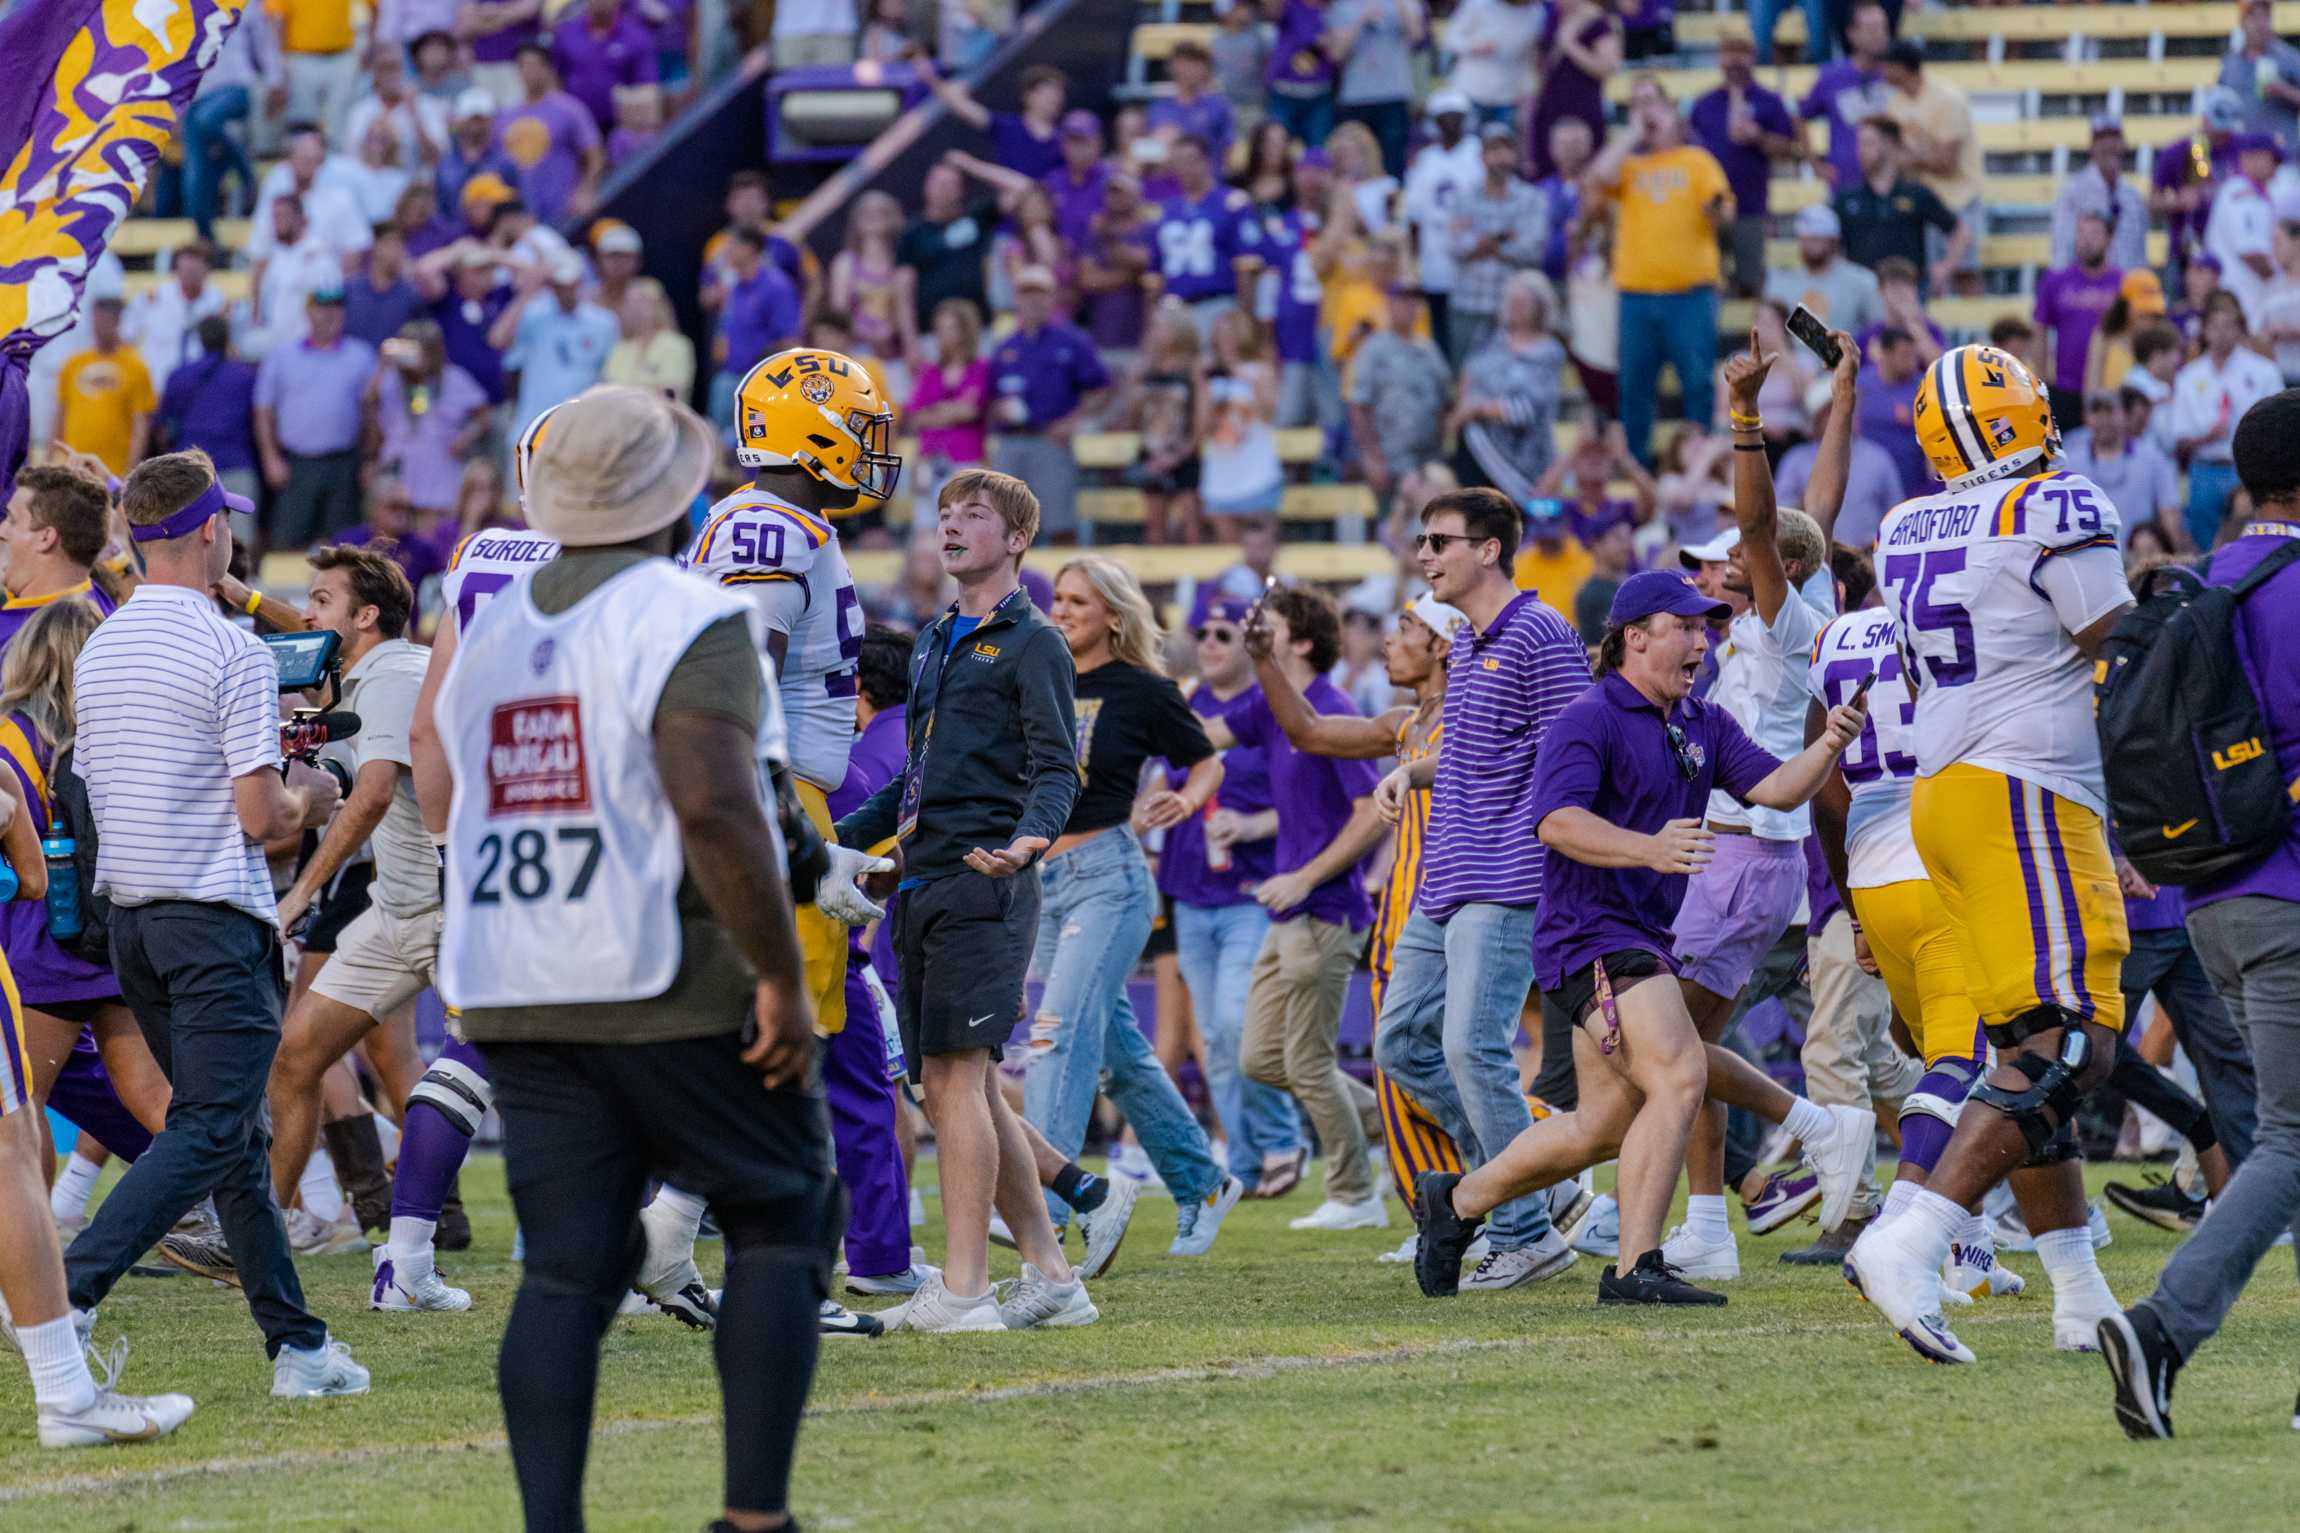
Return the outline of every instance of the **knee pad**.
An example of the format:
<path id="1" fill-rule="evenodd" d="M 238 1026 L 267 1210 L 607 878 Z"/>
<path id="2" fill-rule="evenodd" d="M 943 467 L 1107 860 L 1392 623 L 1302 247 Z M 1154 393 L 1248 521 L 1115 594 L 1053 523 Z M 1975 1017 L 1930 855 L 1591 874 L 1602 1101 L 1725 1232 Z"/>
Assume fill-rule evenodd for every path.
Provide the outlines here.
<path id="1" fill-rule="evenodd" d="M 2057 1029 L 2079 1032 L 2087 1025 L 2087 1019 L 2072 1009 L 2049 1003 L 2024 1012 L 2007 1023 L 1985 1025 L 1983 1031 L 1989 1044 L 2001 1055 L 2010 1055 L 2028 1038 L 2040 1032 Z"/>
<path id="2" fill-rule="evenodd" d="M 1915 1088 L 1902 1102 L 1900 1117 L 1904 1122 L 1913 1116 L 1931 1118 L 1951 1128 L 1956 1125 L 1963 1105 L 1972 1091 L 1979 1072 L 1973 1060 L 1948 1057 L 1928 1067 Z"/>
<path id="3" fill-rule="evenodd" d="M 440 1113 L 456 1130 L 468 1138 L 475 1137 L 494 1100 L 493 1086 L 486 1076 L 461 1061 L 443 1057 L 434 1062 L 409 1095 L 409 1106 L 426 1103 Z"/>
<path id="4" fill-rule="evenodd" d="M 2033 1157 L 2043 1152 L 2074 1113 L 2089 1087 L 2081 1080 L 2099 1052 L 2082 1026 L 2071 1025 L 2062 1037 L 2056 1058 L 2026 1052 L 2006 1054 L 2000 1062 L 2024 1076 L 2031 1084 L 2019 1091 L 1984 1081 L 1973 1088 L 1968 1098 L 2001 1112 L 2019 1126 Z"/>
<path id="5" fill-rule="evenodd" d="M 2071 1121 L 2063 1122 L 2042 1147 L 2033 1148 L 2030 1156 L 2023 1164 L 2023 1169 L 2050 1167 L 2079 1158 L 2081 1150 Z"/>

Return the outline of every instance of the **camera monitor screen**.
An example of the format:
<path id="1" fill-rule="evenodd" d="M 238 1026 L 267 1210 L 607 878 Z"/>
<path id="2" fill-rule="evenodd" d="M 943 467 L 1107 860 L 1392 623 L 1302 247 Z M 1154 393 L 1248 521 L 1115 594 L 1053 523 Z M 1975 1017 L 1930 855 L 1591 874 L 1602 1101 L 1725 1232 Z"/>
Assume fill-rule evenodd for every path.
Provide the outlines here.
<path id="1" fill-rule="evenodd" d="M 283 692 L 306 690 L 320 685 L 340 643 L 340 635 L 330 630 L 266 635 L 264 641 L 270 651 L 278 672 L 278 689 Z"/>

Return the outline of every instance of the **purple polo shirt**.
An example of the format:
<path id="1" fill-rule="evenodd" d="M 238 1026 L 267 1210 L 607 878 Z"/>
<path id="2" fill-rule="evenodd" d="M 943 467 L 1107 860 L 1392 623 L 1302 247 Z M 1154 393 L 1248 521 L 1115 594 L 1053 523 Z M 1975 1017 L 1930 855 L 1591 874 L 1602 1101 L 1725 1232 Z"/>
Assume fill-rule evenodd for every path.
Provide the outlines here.
<path id="1" fill-rule="evenodd" d="M 404 278 L 384 288 L 378 289 L 365 271 L 345 282 L 346 333 L 379 348 L 384 341 L 395 337 L 406 323 L 423 313 L 424 303 L 412 284 Z"/>
<path id="2" fill-rule="evenodd" d="M 1558 716 L 1547 735 L 1538 765 L 1531 812 L 1534 825 L 1561 808 L 1579 807 L 1620 828 L 1650 836 L 1674 819 L 1703 817 L 1713 787 L 1741 797 L 1781 763 L 1751 740 L 1721 707 L 1688 699 L 1676 704 L 1670 719 L 1684 735 L 1683 753 L 1695 770 L 1686 776 L 1660 710 L 1617 673 L 1601 678 Z M 1674 973 L 1672 924 L 1689 884 L 1688 878 L 1640 868 L 1600 868 L 1560 854 L 1547 860 L 1546 891 L 1534 921 L 1533 954 L 1537 982 L 1544 991 L 1559 989 L 1567 975 L 1607 953 L 1631 948 L 1651 952 Z"/>
<path id="3" fill-rule="evenodd" d="M 1581 195 L 1580 182 L 1552 175 L 1535 184 L 1546 200 L 1548 209 L 1548 236 L 1541 262 L 1542 270 L 1556 282 L 1565 282 L 1567 273 L 1567 234 L 1577 222 Z"/>
<path id="4" fill-rule="evenodd" d="M 766 355 L 775 344 L 796 338 L 800 327 L 800 294 L 788 277 L 774 262 L 764 260 L 750 279 L 729 283 L 719 317 L 718 332 L 725 344 L 723 357 L 717 364 L 720 371 L 741 374 Z"/>
<path id="5" fill-rule="evenodd" d="M 2139 931 L 2177 929 L 2184 927 L 2188 901 L 2182 889 L 2176 886 L 2159 886 L 2156 897 L 2149 899 L 2124 898 L 2128 930 Z"/>
<path id="6" fill-rule="evenodd" d="M 0 933 L 18 994 L 24 1003 L 36 1006 L 111 998 L 120 995 L 120 984 L 108 966 L 90 963 L 67 952 L 47 933 L 45 901 L 13 900 L 0 907 Z M 40 827 L 48 825 L 52 805 L 45 791 L 54 753 L 27 715 L 18 710 L 0 721 L 0 755 L 15 773 L 27 807 Z M 5 628 L 10 638 L 25 619 L 56 598 L 7 603 L 7 615 L 18 617 Z M 87 587 L 80 593 L 108 616 L 114 607 L 100 592 Z"/>
<path id="7" fill-rule="evenodd" d="M 552 44 L 554 61 L 566 92 L 576 98 L 591 114 L 601 133 L 614 126 L 612 95 L 614 87 L 657 82 L 660 77 L 654 38 L 629 7 L 620 10 L 604 34 L 593 31 L 587 15 L 574 14 L 554 29 Z"/>
<path id="8" fill-rule="evenodd" d="M 2266 721 L 2271 749 L 2287 776 L 2300 770 L 2300 563 L 2281 570 L 2243 600 L 2236 613 L 2235 628 L 2239 657 Z M 2293 812 L 2285 840 L 2262 861 L 2241 872 L 2187 887 L 2187 901 L 2192 909 L 2237 896 L 2252 895 L 2300 903 L 2300 810 Z M 2300 537 L 2300 522 L 2253 521 L 2241 535 L 2212 554 L 2206 578 L 2217 586 L 2234 584 L 2289 538 Z"/>
<path id="9" fill-rule="evenodd" d="M 1310 259 L 1309 249 L 1321 221 L 1315 211 L 1296 210 L 1262 220 L 1264 259 L 1279 274 L 1273 324 L 1277 356 L 1282 363 L 1315 363 L 1320 359 L 1319 326 L 1323 295 L 1322 281 Z"/>
<path id="10" fill-rule="evenodd" d="M 196 447 L 206 451 L 219 472 L 253 469 L 256 459 L 251 418 L 258 372 L 256 365 L 213 353 L 172 370 L 156 413 L 167 426 L 174 451 Z"/>
<path id="11" fill-rule="evenodd" d="M 1810 92 L 1800 101 L 1798 110 L 1801 120 L 1826 120 L 1830 132 L 1826 157 L 1837 173 L 1836 187 L 1843 188 L 1859 181 L 1856 128 L 1863 118 L 1883 114 L 1886 88 L 1878 71 L 1863 71 L 1848 60 L 1837 60 L 1822 67 Z"/>
<path id="12" fill-rule="evenodd" d="M 1203 818 L 1194 816 L 1167 829 L 1158 864 L 1157 887 L 1177 903 L 1210 910 L 1249 902 L 1252 887 L 1273 873 L 1277 838 L 1232 845 L 1230 869 L 1216 872 L 1207 865 Z M 1221 753 L 1224 775 L 1215 804 L 1241 814 L 1255 814 L 1272 807 L 1271 786 L 1266 751 L 1262 745 L 1240 743 Z M 1236 714 L 1263 702 L 1262 690 L 1255 684 L 1225 702 L 1202 684 L 1191 693 L 1190 706 L 1201 718 L 1233 720 Z M 1188 773 L 1179 770 L 1169 772 L 1168 785 L 1178 789 Z"/>
<path id="13" fill-rule="evenodd" d="M 1186 103 L 1174 97 L 1156 99 L 1147 110 L 1147 127 L 1154 132 L 1171 126 L 1185 136 L 1201 138 L 1208 144 L 1212 162 L 1217 168 L 1223 164 L 1235 132 L 1234 118 L 1229 102 L 1216 91 L 1210 90 L 1193 102 Z"/>
<path id="14" fill-rule="evenodd" d="M 279 448 L 295 456 L 318 456 L 351 451 L 359 446 L 363 421 L 361 394 L 377 363 L 377 352 L 365 343 L 345 335 L 332 346 L 319 347 L 308 339 L 270 349 L 259 367 L 254 403 L 273 412 Z"/>
<path id="15" fill-rule="evenodd" d="M 592 114 L 573 96 L 559 89 L 532 103 L 524 103 L 498 115 L 495 144 L 513 165 L 521 198 L 541 223 L 556 224 L 567 215 L 569 201 L 581 178 L 585 154 L 601 146 L 601 134 Z"/>
<path id="16" fill-rule="evenodd" d="M 995 432 L 1036 431 L 1076 410 L 1082 397 L 1109 384 L 1110 378 L 1089 337 L 1074 326 L 1055 320 L 1034 333 L 1016 329 L 990 355 L 992 402 L 991 429 Z M 1006 401 L 1022 399 L 1026 418 L 1018 423 L 1008 417 Z"/>
<path id="17" fill-rule="evenodd" d="M 470 375 L 482 388 L 491 404 L 501 403 L 507 394 L 501 352 L 488 343 L 488 332 L 512 299 L 512 288 L 500 283 L 480 299 L 463 299 L 451 290 L 431 305 L 431 315 L 441 327 L 445 352 L 450 362 Z"/>
<path id="18" fill-rule="evenodd" d="M 1058 132 L 1050 129 L 1042 139 L 1032 131 L 1020 113 L 993 112 L 989 131 L 994 147 L 994 161 L 1033 180 L 1041 180 L 1063 166 Z"/>
<path id="19" fill-rule="evenodd" d="M 1131 350 L 1141 344 L 1148 304 L 1145 290 L 1137 283 L 1103 292 L 1081 294 L 1079 320 L 1097 347 L 1106 350 Z M 1153 251 L 1149 229 L 1139 225 L 1113 234 L 1105 231 L 1106 220 L 1098 218 L 1088 245 L 1082 248 L 1095 252 L 1104 260 L 1111 260 L 1121 250 Z"/>
<path id="20" fill-rule="evenodd" d="M 2105 264 L 2098 272 L 2088 273 L 2074 265 L 2045 272 L 2037 281 L 2033 314 L 2039 329 L 2050 327 L 2053 334 L 2053 372 L 2050 382 L 2054 388 L 2070 391 L 2082 390 L 2089 343 L 2107 307 L 2119 296 L 2123 270 Z"/>
<path id="21" fill-rule="evenodd" d="M 1102 209 L 1111 172 L 1107 162 L 1097 162 L 1082 180 L 1074 178 L 1067 164 L 1059 165 L 1040 182 L 1051 201 L 1057 232 L 1076 249 L 1084 249 L 1091 243 L 1095 218 Z"/>
<path id="22" fill-rule="evenodd" d="M 1218 183 L 1200 198 L 1177 197 L 1164 205 L 1153 233 L 1154 268 L 1164 278 L 1164 294 L 1185 302 L 1234 297 L 1239 289 L 1235 262 L 1243 258 L 1262 255 L 1260 222 L 1244 192 Z"/>
<path id="23" fill-rule="evenodd" d="M 378 418 L 383 433 L 378 462 L 395 466 L 410 503 L 424 511 L 454 510 L 462 478 L 462 462 L 452 447 L 475 411 L 489 405 L 484 389 L 463 369 L 449 362 L 438 379 L 421 383 L 412 390 L 397 366 L 378 369 Z"/>
<path id="24" fill-rule="evenodd" d="M 902 774 L 907 762 L 905 708 L 899 705 L 877 711 L 851 744 L 847 772 L 839 785 L 826 796 L 833 820 L 852 812 L 880 787 Z M 862 927 L 849 928 L 849 959 L 859 959 L 866 955 L 861 943 Z M 892 967 L 881 970 L 882 979 L 891 977 Z M 892 922 L 880 922 L 882 929 Z"/>
<path id="25" fill-rule="evenodd" d="M 1374 763 L 1308 755 L 1293 748 L 1258 690 L 1250 704 L 1228 715 L 1232 733 L 1241 744 L 1259 745 L 1265 751 L 1271 794 L 1280 816 L 1274 871 L 1282 874 L 1305 867 L 1341 833 L 1351 816 L 1353 800 L 1370 796 L 1380 780 Z M 1360 930 L 1371 923 L 1371 901 L 1363 887 L 1361 862 L 1316 887 L 1302 905 L 1272 914 L 1282 922 L 1303 916 Z M 1321 675 L 1302 690 L 1310 707 L 1321 714 L 1361 716 L 1347 696 Z"/>
<path id="26" fill-rule="evenodd" d="M 1285 0 L 1267 70 L 1267 82 L 1274 93 L 1291 97 L 1316 97 L 1332 92 L 1339 70 L 1321 46 L 1327 22 L 1327 7 L 1304 0 Z"/>
<path id="27" fill-rule="evenodd" d="M 1735 142 L 1730 135 L 1730 93 L 1722 86 L 1697 99 L 1689 114 L 1692 140 L 1715 158 L 1725 173 L 1740 216 L 1764 216 L 1769 210 L 1770 160 L 1760 146 Z M 1786 103 L 1776 93 L 1752 83 L 1745 92 L 1748 110 L 1764 132 L 1794 137 L 1796 128 Z"/>
<path id="28" fill-rule="evenodd" d="M 473 60 L 483 63 L 513 63 L 519 48 L 528 42 L 539 39 L 542 34 L 542 21 L 538 18 L 532 18 L 470 38 Z"/>
<path id="29" fill-rule="evenodd" d="M 1884 450 L 1900 471 L 1903 496 L 1923 493 L 1934 481 L 1933 471 L 1913 428 L 1914 406 L 1923 375 L 1920 371 L 1897 385 L 1884 382 L 1875 366 L 1863 366 L 1859 376 L 1856 421 L 1858 432 Z"/>
<path id="30" fill-rule="evenodd" d="M 1515 594 L 1483 633 L 1459 629 L 1449 650 L 1443 724 L 1418 900 L 1421 911 L 1440 924 L 1471 902 L 1521 906 L 1541 900 L 1546 852 L 1536 835 L 1532 807 L 1538 765 L 1545 737 L 1568 705 L 1590 687 L 1587 648 L 1572 627 L 1532 590 Z"/>

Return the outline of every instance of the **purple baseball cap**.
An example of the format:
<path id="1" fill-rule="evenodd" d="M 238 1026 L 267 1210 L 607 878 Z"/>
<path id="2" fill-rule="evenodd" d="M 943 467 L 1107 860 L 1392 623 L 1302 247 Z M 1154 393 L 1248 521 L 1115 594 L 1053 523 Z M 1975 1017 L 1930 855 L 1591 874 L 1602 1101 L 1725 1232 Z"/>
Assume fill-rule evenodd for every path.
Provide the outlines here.
<path id="1" fill-rule="evenodd" d="M 1252 608 L 1251 602 L 1223 592 L 1217 585 L 1209 582 L 1200 584 L 1188 626 L 1194 631 L 1208 623 L 1217 621 L 1242 625 Z"/>
<path id="2" fill-rule="evenodd" d="M 1731 616 L 1731 607 L 1703 596 L 1691 576 L 1658 569 L 1632 575 L 1618 587 L 1608 613 L 1608 626 L 1620 627 L 1661 612 L 1716 620 Z"/>
<path id="3" fill-rule="evenodd" d="M 1331 170 L 1332 166 L 1331 158 L 1323 148 L 1314 146 L 1304 150 L 1295 163 L 1299 168 Z"/>
<path id="4" fill-rule="evenodd" d="M 1094 113 L 1083 108 L 1069 110 L 1060 121 L 1059 130 L 1062 137 L 1100 138 L 1102 130 L 1101 123 Z"/>

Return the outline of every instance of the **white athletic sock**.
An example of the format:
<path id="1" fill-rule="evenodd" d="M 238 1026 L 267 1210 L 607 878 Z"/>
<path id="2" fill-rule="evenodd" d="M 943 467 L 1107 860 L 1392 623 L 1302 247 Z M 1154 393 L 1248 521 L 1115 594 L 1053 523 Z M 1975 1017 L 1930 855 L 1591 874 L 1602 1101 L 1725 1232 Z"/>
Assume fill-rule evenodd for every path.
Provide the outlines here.
<path id="1" fill-rule="evenodd" d="M 1925 1187 L 1914 1190 L 1903 1212 L 1903 1218 L 1890 1228 L 1909 1241 L 1928 1267 L 1938 1267 L 1945 1259 L 1967 1216 L 1961 1206 Z"/>
<path id="2" fill-rule="evenodd" d="M 51 1215 L 59 1221 L 77 1218 L 84 1215 L 90 1197 L 102 1173 L 101 1166 L 75 1153 L 69 1157 L 65 1169 L 58 1175 L 51 1194 Z"/>
<path id="3" fill-rule="evenodd" d="M 1993 1233 L 1989 1220 L 1978 1214 L 1969 1214 L 1956 1239 L 1957 1243 L 1971 1249 L 1994 1252 Z"/>
<path id="4" fill-rule="evenodd" d="M 1887 1191 L 1879 1224 L 1889 1223 L 1907 1210 L 1908 1205 L 1920 1188 L 1920 1184 L 1896 1178 Z"/>
<path id="5" fill-rule="evenodd" d="M 379 1111 L 374 1118 L 384 1161 L 388 1169 L 394 1165 L 402 1135 L 399 1126 Z"/>
<path id="6" fill-rule="evenodd" d="M 436 1220 L 394 1215 L 391 1219 L 387 1241 L 388 1259 L 393 1263 L 396 1275 L 402 1286 L 434 1270 Z"/>
<path id="7" fill-rule="evenodd" d="M 1725 1196 L 1718 1195 L 1689 1195 L 1687 1209 L 1687 1227 L 1695 1237 L 1709 1243 L 1731 1242 L 1732 1234 L 1727 1217 Z"/>
<path id="8" fill-rule="evenodd" d="M 17 1327 L 15 1334 L 27 1362 L 38 1404 L 68 1410 L 86 1409 L 95 1400 L 96 1388 L 85 1359 L 85 1351 L 69 1314 L 39 1325 Z"/>
<path id="9" fill-rule="evenodd" d="M 1803 1097 L 1793 1098 L 1791 1107 L 1783 1122 L 1784 1128 L 1801 1143 L 1809 1145 L 1826 1136 L 1832 1131 L 1833 1119 L 1826 1109 Z"/>
<path id="10" fill-rule="evenodd" d="M 324 1222 L 333 1223 L 342 1213 L 345 1206 L 328 1152 L 322 1147 L 315 1147 L 299 1183 L 299 1189 L 302 1205 L 306 1211 Z"/>
<path id="11" fill-rule="evenodd" d="M 703 1197 L 682 1191 L 665 1182 L 657 1192 L 653 1205 L 659 1212 L 657 1216 L 660 1220 L 667 1214 L 676 1216 L 678 1232 L 689 1247 L 695 1242 L 707 1203 Z M 666 1219 L 663 1225 L 667 1233 L 673 1226 Z"/>
<path id="12" fill-rule="evenodd" d="M 2100 1271 L 2088 1228 L 2082 1225 L 2035 1235 L 2037 1254 L 2054 1289 L 2056 1312 L 2064 1310 L 2098 1313 L 2117 1304 Z"/>

